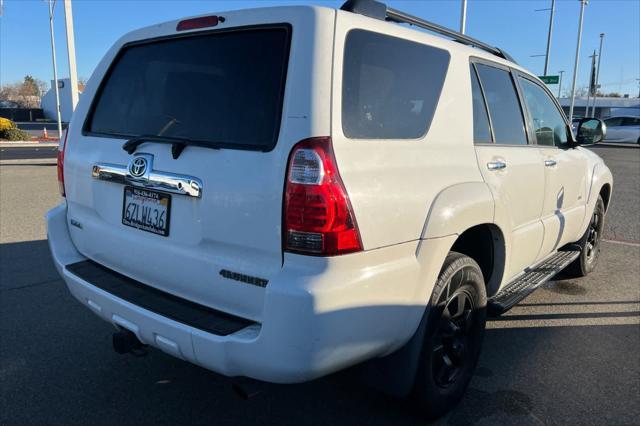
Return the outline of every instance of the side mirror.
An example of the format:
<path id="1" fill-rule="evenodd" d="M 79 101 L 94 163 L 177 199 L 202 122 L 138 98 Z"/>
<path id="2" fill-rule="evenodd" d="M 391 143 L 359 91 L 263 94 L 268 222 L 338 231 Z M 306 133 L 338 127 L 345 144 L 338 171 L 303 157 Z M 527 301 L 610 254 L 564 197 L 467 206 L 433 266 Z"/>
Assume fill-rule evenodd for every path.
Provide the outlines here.
<path id="1" fill-rule="evenodd" d="M 606 126 L 602 120 L 594 118 L 582 118 L 577 126 L 576 135 L 577 143 L 581 145 L 586 144 L 594 144 L 604 140 L 606 133 Z"/>

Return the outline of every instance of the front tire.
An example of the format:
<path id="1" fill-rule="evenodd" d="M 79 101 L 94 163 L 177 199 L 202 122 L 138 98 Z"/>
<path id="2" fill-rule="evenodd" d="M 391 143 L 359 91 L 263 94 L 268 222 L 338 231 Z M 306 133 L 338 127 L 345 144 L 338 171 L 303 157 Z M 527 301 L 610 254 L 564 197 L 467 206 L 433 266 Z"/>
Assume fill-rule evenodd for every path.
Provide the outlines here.
<path id="1" fill-rule="evenodd" d="M 569 267 L 569 271 L 572 277 L 584 277 L 594 270 L 598 261 L 600 253 L 600 244 L 602 239 L 604 227 L 605 208 L 602 196 L 599 195 L 588 227 L 583 236 L 578 243 L 581 251 L 579 256 Z"/>
<path id="2" fill-rule="evenodd" d="M 430 420 L 441 416 L 454 407 L 462 397 L 474 372 L 479 356 L 484 335 L 486 319 L 486 289 L 481 269 L 475 261 L 469 257 L 455 252 L 450 252 L 446 258 L 430 300 L 426 330 L 414 388 L 415 401 L 420 411 Z"/>

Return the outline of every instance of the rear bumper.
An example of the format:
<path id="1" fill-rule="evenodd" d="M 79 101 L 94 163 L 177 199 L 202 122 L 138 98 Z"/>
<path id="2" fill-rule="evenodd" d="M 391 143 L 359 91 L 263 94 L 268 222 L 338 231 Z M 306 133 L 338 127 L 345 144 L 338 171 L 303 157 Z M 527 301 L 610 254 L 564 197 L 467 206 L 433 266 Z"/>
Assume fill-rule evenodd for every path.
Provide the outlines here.
<path id="1" fill-rule="evenodd" d="M 262 324 L 253 323 L 228 335 L 217 335 L 167 317 L 124 300 L 73 273 L 69 265 L 86 260 L 76 249 L 70 237 L 67 222 L 66 205 L 62 204 L 47 213 L 48 237 L 54 263 L 73 296 L 106 321 L 131 331 L 144 343 L 158 348 L 176 357 L 228 376 L 243 376 L 276 383 L 293 383 L 311 380 L 373 357 L 384 355 L 398 348 L 412 336 L 424 312 L 425 304 L 416 301 L 425 291 L 417 286 L 422 275 L 416 256 L 417 241 L 373 251 L 333 258 L 315 258 L 287 254 L 281 274 L 269 282 L 265 296 Z"/>

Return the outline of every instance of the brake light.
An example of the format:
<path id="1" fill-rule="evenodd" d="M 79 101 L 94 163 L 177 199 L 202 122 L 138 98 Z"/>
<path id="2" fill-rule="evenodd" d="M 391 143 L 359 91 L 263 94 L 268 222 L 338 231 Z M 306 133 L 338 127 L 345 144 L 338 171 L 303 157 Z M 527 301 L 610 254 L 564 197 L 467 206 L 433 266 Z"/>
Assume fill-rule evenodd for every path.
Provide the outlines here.
<path id="1" fill-rule="evenodd" d="M 330 256 L 362 251 L 362 246 L 359 232 L 348 196 L 338 171 L 330 137 L 317 137 L 304 140 L 295 145 L 290 156 L 285 187 L 284 218 L 284 246 L 286 251 L 325 256 Z"/>
<path id="2" fill-rule="evenodd" d="M 177 25 L 176 31 L 181 31 L 197 29 L 217 26 L 219 22 L 224 22 L 225 18 L 221 16 L 207 16 L 203 17 L 199 17 L 180 21 Z"/>
<path id="3" fill-rule="evenodd" d="M 68 133 L 68 128 L 65 132 L 64 137 L 60 139 L 60 146 L 58 147 L 57 158 L 57 174 L 59 189 L 61 196 L 65 197 L 64 176 L 64 156 L 65 152 Z"/>

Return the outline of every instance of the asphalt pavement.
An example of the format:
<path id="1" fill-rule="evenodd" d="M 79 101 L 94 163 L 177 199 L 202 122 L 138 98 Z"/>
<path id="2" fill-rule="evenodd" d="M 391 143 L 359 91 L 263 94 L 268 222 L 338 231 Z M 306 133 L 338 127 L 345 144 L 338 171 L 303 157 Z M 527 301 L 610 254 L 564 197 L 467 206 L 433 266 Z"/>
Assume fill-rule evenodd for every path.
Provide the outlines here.
<path id="1" fill-rule="evenodd" d="M 0 148 L 0 160 L 11 160 L 34 159 L 39 159 L 56 158 L 57 154 L 57 147 L 45 146 L 47 147 L 40 147 L 36 146 L 34 147 L 4 147 Z"/>
<path id="2" fill-rule="evenodd" d="M 44 212 L 59 202 L 55 166 L 25 163 L 0 165 L 0 424 L 197 424 L 236 425 L 265 424 L 291 425 L 310 424 L 421 424 L 425 422 L 404 404 L 386 397 L 358 382 L 354 368 L 307 384 L 267 387 L 264 392 L 249 400 L 241 400 L 231 390 L 231 380 L 154 350 L 144 357 L 120 356 L 111 351 L 112 326 L 101 321 L 71 297 L 50 261 L 43 218 Z M 489 322 L 479 367 L 464 398 L 456 409 L 436 423 L 445 425 L 637 424 L 640 417 L 640 210 L 640 148 L 593 147 L 614 172 L 614 192 L 607 220 L 601 257 L 595 272 L 583 279 L 556 279 L 538 290 L 504 316 Z"/>

